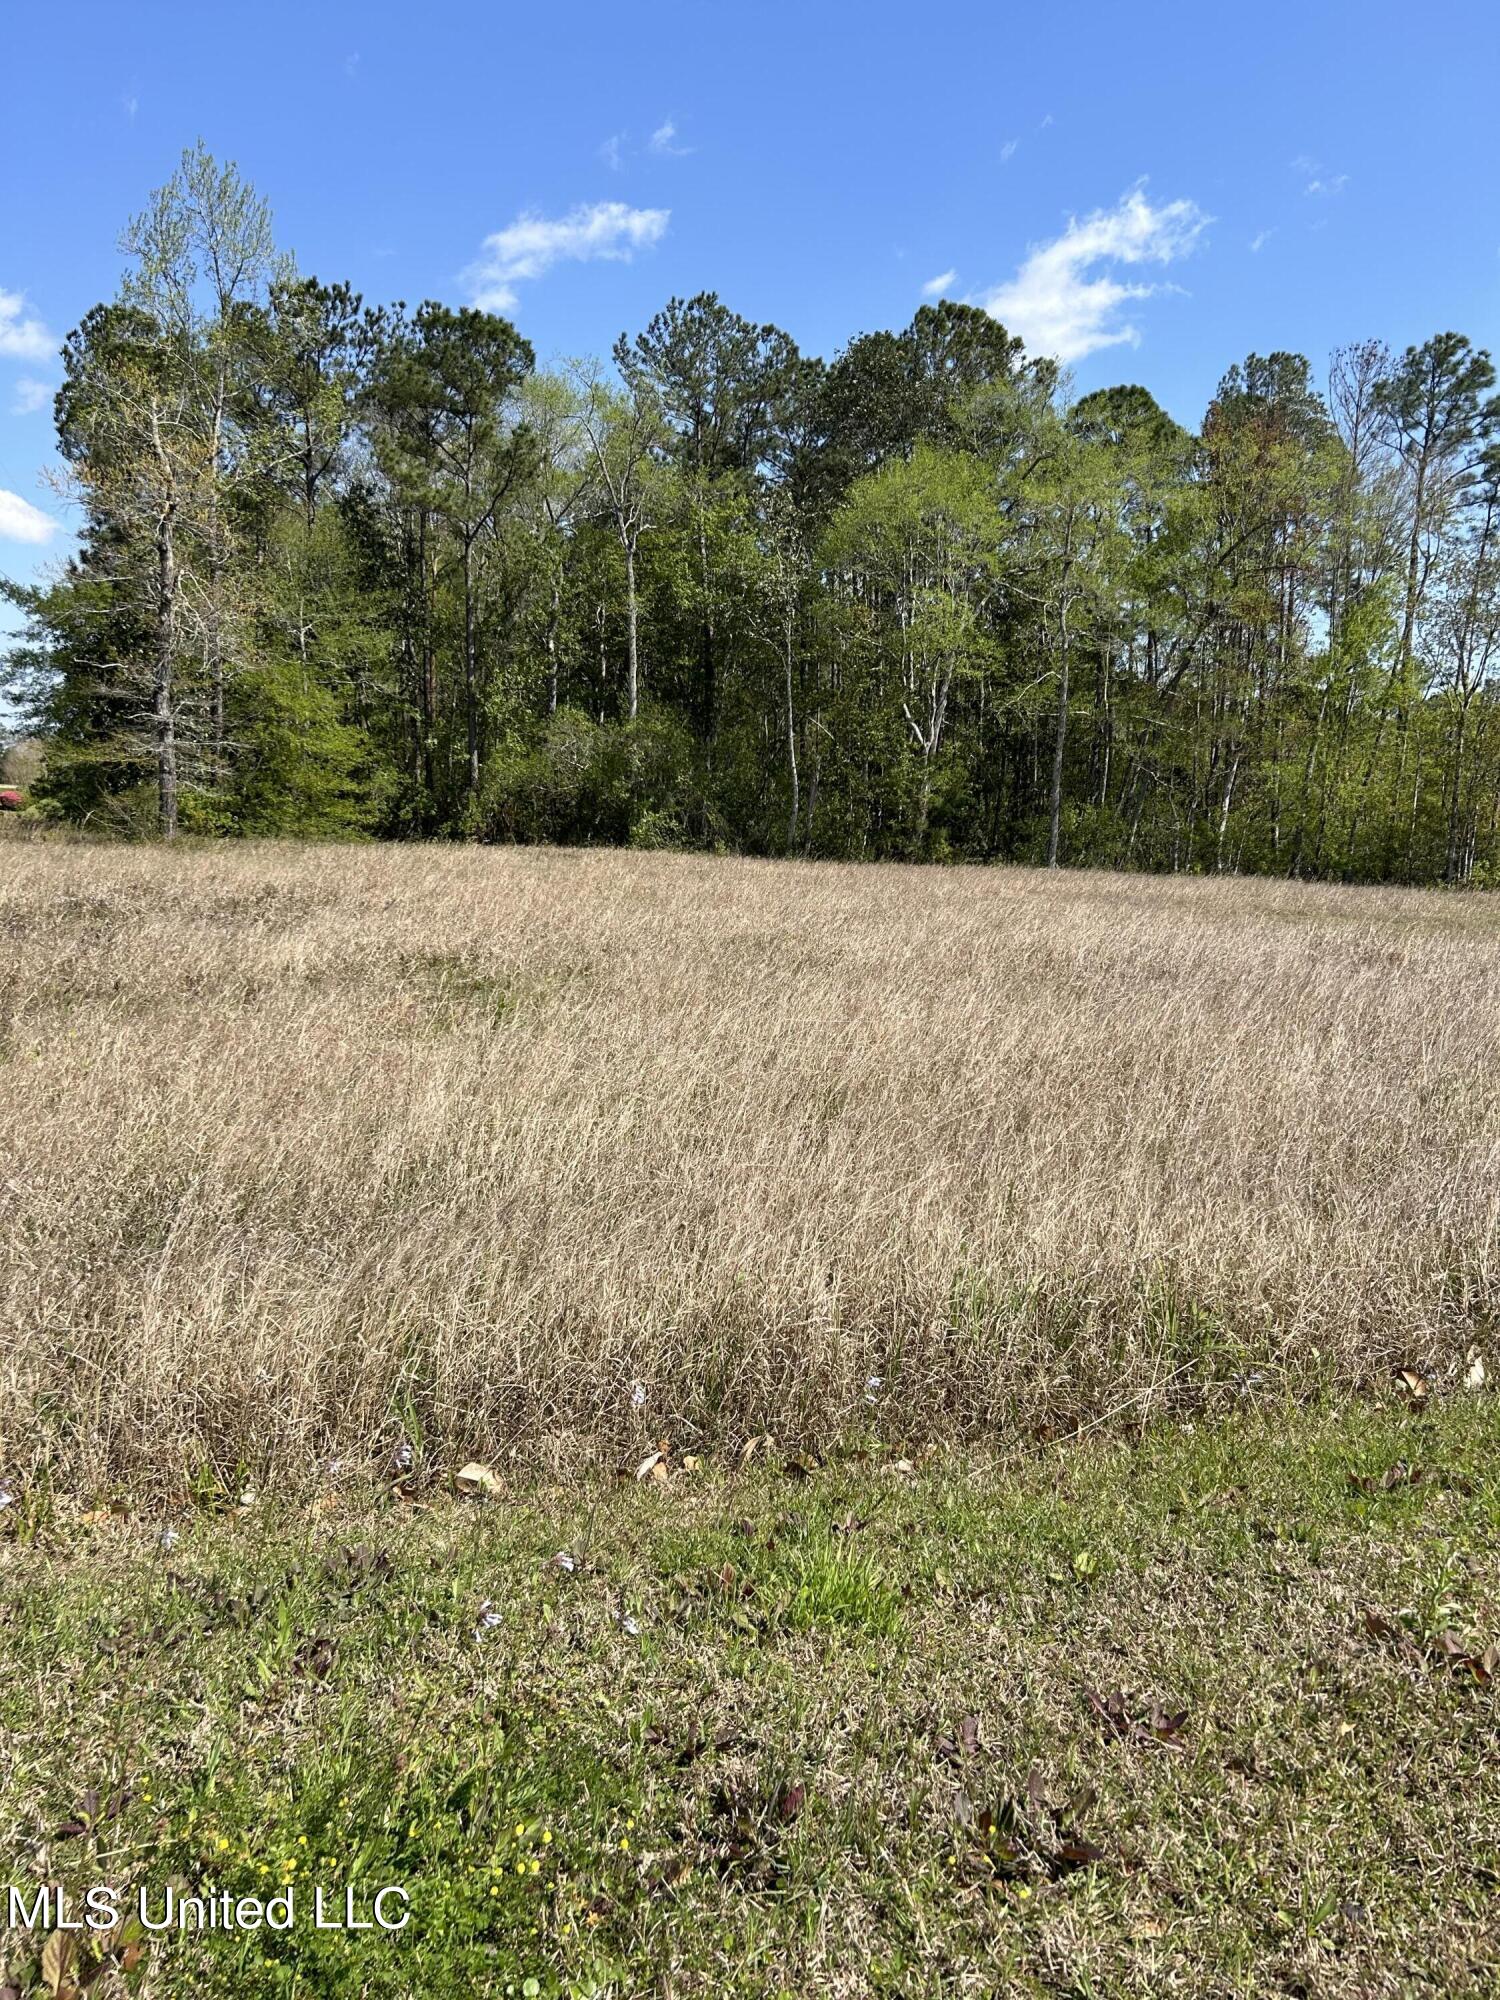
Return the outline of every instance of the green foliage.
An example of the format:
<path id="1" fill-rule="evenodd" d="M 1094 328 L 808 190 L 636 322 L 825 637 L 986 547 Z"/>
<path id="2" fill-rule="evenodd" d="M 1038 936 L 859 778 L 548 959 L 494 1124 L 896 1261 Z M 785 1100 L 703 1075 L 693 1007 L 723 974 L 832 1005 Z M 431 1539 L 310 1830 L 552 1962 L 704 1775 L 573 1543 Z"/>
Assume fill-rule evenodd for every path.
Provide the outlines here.
<path id="1" fill-rule="evenodd" d="M 15 596 L 27 621 L 4 670 L 9 698 L 46 751 L 37 808 L 96 829 L 598 841 L 832 856 L 1002 859 L 1460 883 L 1493 880 L 1500 858 L 1500 427 L 1490 356 L 1449 332 L 1393 358 L 1369 341 L 1335 355 L 1325 398 L 1298 354 L 1250 355 L 1226 371 L 1195 438 L 1132 384 L 1063 403 L 1056 370 L 980 310 L 948 301 L 921 308 L 908 328 L 856 336 L 827 366 L 707 293 L 675 300 L 614 349 L 615 378 L 588 364 L 538 377 L 529 346 L 503 317 L 437 305 L 367 309 L 348 287 L 301 276 L 275 253 L 265 204 L 199 146 L 130 228 L 121 298 L 88 312 L 66 345 L 58 440 L 85 505 L 80 553 L 57 582 Z"/>

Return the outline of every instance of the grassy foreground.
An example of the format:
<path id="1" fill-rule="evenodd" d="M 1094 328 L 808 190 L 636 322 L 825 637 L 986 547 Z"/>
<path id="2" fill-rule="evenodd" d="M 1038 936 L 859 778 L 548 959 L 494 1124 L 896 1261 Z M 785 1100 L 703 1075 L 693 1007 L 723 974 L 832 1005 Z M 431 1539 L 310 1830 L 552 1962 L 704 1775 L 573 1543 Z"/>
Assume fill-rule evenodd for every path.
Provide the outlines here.
<path id="1" fill-rule="evenodd" d="M 31 1485 L 0 1514 L 0 1838 L 14 1882 L 219 1885 L 240 1893 L 404 1884 L 413 1920 L 397 1938 L 316 1932 L 138 1940 L 41 1962 L 42 1938 L 4 1937 L 6 1991 L 199 1996 L 738 1995 L 1471 1995 L 1500 1984 L 1500 1752 L 1492 1644 L 1500 1635 L 1500 1416 L 1489 1392 L 1158 1427 L 1133 1442 L 1089 1438 L 1008 1462 L 866 1453 L 814 1465 L 765 1442 L 745 1463 L 673 1463 L 580 1488 L 496 1485 L 469 1497 L 413 1477 L 332 1476 L 311 1508 L 212 1493 L 149 1518 Z"/>

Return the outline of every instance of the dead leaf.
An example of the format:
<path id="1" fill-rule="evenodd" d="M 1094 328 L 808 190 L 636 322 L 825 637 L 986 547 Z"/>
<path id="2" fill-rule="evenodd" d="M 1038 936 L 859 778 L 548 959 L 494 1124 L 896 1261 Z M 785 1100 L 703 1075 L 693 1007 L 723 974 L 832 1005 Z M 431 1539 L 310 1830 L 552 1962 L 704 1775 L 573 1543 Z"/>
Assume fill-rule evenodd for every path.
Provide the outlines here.
<path id="1" fill-rule="evenodd" d="M 1482 1389 L 1487 1378 L 1485 1364 L 1478 1347 L 1471 1347 L 1468 1351 L 1463 1382 L 1464 1389 L 1472 1392 Z"/>
<path id="2" fill-rule="evenodd" d="M 1418 1370 L 1403 1366 L 1393 1371 L 1397 1386 L 1412 1406 L 1421 1406 L 1428 1398 L 1430 1385 L 1424 1375 Z"/>
<path id="3" fill-rule="evenodd" d="M 1403 1641 L 1407 1636 L 1402 1628 L 1388 1619 L 1382 1614 L 1372 1609 L 1367 1609 L 1364 1614 L 1364 1623 L 1367 1633 L 1374 1638 L 1387 1641 Z"/>
<path id="4" fill-rule="evenodd" d="M 333 1667 L 336 1647 L 336 1641 L 326 1637 L 313 1637 L 297 1653 L 295 1664 L 312 1679 L 319 1681 L 327 1679 Z"/>
<path id="5" fill-rule="evenodd" d="M 782 1823 L 788 1823 L 797 1817 L 805 1805 L 806 1793 L 805 1785 L 798 1783 L 784 1790 L 779 1797 L 776 1804 L 776 1816 Z"/>
<path id="6" fill-rule="evenodd" d="M 650 1454 L 637 1466 L 634 1477 L 638 1481 L 650 1480 L 663 1483 L 668 1477 L 665 1449 L 657 1449 Z"/>
<path id="7" fill-rule="evenodd" d="M 455 1485 L 459 1492 L 469 1497 L 484 1499 L 494 1499 L 499 1497 L 502 1490 L 501 1481 L 490 1468 L 478 1462 L 470 1462 L 461 1468 L 455 1476 Z"/>
<path id="8" fill-rule="evenodd" d="M 1075 1835 L 1060 1842 L 1051 1860 L 1050 1871 L 1056 1876 L 1072 1872 L 1078 1868 L 1094 1865 L 1106 1859 L 1106 1851 L 1094 1843 Z"/>
<path id="9" fill-rule="evenodd" d="M 978 1754 L 980 1747 L 980 1733 L 978 1716 L 970 1714 L 960 1718 L 952 1736 L 940 1737 L 937 1744 L 937 1754 L 941 1760 L 955 1766 L 959 1765 L 964 1759 Z"/>
<path id="10" fill-rule="evenodd" d="M 58 2000 L 77 1992 L 70 1975 L 77 1959 L 77 1946 L 75 1938 L 60 1930 L 52 1933 L 44 1945 L 41 1956 L 41 1975 L 49 1991 Z"/>
<path id="11" fill-rule="evenodd" d="M 1089 1706 L 1108 1732 L 1124 1740 L 1156 1743 L 1168 1749 L 1185 1750 L 1182 1734 L 1188 1718 L 1188 1710 L 1168 1712 L 1155 1702 L 1141 1714 L 1132 1713 L 1126 1694 L 1118 1690 L 1103 1698 L 1085 1689 Z"/>

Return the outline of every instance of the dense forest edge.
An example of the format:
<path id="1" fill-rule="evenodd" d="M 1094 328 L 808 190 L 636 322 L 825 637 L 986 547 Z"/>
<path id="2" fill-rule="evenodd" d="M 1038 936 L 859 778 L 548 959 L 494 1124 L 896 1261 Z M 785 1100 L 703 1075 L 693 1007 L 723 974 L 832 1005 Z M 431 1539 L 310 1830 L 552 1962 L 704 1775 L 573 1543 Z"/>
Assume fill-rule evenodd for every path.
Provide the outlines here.
<path id="1" fill-rule="evenodd" d="M 905 331 L 861 334 L 826 364 L 706 294 L 670 303 L 611 358 L 544 369 L 507 319 L 473 308 L 368 306 L 346 286 L 305 277 L 276 248 L 265 202 L 199 145 L 126 231 L 120 295 L 91 309 L 64 344 L 57 445 L 80 521 L 78 554 L 41 585 L 0 584 L 24 616 L 0 683 L 31 748 L 30 814 L 115 834 L 453 837 L 856 858 L 1003 860 L 1483 886 L 1500 879 L 1500 405 L 1490 355 L 1452 331 L 1396 354 L 1371 339 L 1335 351 L 1321 387 L 1299 354 L 1252 355 L 1226 371 L 1195 436 L 1134 385 L 1074 397 L 1066 378 L 979 309 L 949 301 L 921 308 Z"/>

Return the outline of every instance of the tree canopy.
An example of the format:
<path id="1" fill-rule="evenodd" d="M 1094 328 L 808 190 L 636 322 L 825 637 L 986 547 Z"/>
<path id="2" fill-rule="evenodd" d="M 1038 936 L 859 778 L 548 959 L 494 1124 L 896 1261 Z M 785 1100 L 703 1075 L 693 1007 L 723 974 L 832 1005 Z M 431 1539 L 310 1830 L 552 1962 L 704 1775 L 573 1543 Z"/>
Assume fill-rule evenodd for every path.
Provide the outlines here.
<path id="1" fill-rule="evenodd" d="M 824 856 L 993 859 L 1451 883 L 1500 880 L 1500 408 L 1490 356 L 1453 331 L 1394 355 L 1369 339 L 1338 351 L 1323 382 L 1300 354 L 1250 355 L 1228 368 L 1195 434 L 1133 384 L 1083 396 L 985 312 L 950 300 L 921 308 L 907 329 L 859 334 L 826 363 L 708 293 L 673 301 L 601 363 L 539 371 L 530 345 L 504 317 L 437 304 L 374 306 L 278 256 L 265 203 L 199 147 L 127 230 L 122 288 L 68 336 L 57 413 L 59 448 L 84 512 L 79 554 L 49 583 L 4 587 L 26 614 L 4 680 L 42 759 L 37 808 L 105 830 L 626 842 Z"/>

